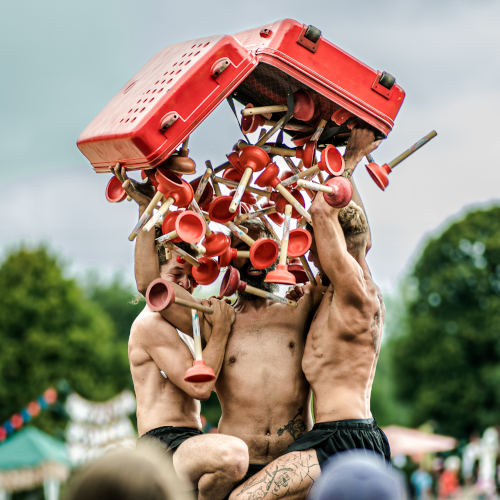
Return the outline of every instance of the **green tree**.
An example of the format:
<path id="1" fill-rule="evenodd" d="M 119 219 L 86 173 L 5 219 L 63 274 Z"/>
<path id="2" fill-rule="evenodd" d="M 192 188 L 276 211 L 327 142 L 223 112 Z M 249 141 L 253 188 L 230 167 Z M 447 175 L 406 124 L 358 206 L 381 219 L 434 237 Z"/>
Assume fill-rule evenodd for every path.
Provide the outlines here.
<path id="1" fill-rule="evenodd" d="M 96 273 L 90 273 L 84 287 L 86 293 L 91 300 L 96 303 L 107 313 L 114 324 L 118 337 L 124 341 L 128 341 L 131 326 L 134 320 L 145 306 L 145 301 L 143 297 L 136 292 L 135 288 L 125 283 L 122 275 L 116 275 L 110 283 L 102 282 Z"/>
<path id="2" fill-rule="evenodd" d="M 56 257 L 49 252 L 45 246 L 32 249 L 22 247 L 10 253 L 0 265 L 0 344 L 0 398 L 1 404 L 0 419 L 5 419 L 21 409 L 31 400 L 62 378 L 66 379 L 72 388 L 86 398 L 100 400 L 108 399 L 128 385 L 130 377 L 128 367 L 126 343 L 117 339 L 114 325 L 107 314 L 95 303 L 87 298 L 75 281 L 64 277 L 62 268 Z M 45 412 L 37 420 L 37 425 L 48 430 L 54 430 L 54 417 Z"/>
<path id="3" fill-rule="evenodd" d="M 393 341 L 391 352 L 398 395 L 412 407 L 412 424 L 417 425 L 430 420 L 434 421 L 438 431 L 465 438 L 474 430 L 497 424 L 500 410 L 500 206 L 488 209 L 472 211 L 460 220 L 452 224 L 440 235 L 428 241 L 407 282 L 408 299 L 406 320 L 402 325 L 403 333 Z"/>

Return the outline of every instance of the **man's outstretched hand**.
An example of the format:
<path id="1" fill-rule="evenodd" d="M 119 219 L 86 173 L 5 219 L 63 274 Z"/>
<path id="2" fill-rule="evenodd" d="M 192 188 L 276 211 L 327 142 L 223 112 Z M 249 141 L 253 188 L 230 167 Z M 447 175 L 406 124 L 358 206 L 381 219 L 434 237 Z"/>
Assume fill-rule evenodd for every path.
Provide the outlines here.
<path id="1" fill-rule="evenodd" d="M 375 140 L 375 135 L 372 129 L 364 128 L 354 128 L 351 132 L 345 149 L 344 158 L 346 165 L 344 175 L 350 177 L 352 174 L 356 166 L 362 158 L 376 149 L 382 140 Z"/>
<path id="2" fill-rule="evenodd" d="M 143 183 L 139 183 L 134 180 L 129 178 L 124 167 L 118 166 L 112 169 L 114 174 L 121 183 L 123 188 L 127 194 L 129 196 L 141 206 L 147 206 L 154 195 L 154 188 L 150 181 Z"/>

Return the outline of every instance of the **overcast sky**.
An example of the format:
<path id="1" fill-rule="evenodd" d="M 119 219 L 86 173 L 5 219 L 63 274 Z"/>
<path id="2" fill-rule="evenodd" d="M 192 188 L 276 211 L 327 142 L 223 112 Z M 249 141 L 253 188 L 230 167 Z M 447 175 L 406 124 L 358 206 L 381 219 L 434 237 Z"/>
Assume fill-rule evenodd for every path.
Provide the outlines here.
<path id="1" fill-rule="evenodd" d="M 377 163 L 386 163 L 432 129 L 436 129 L 439 136 L 391 172 L 389 188 L 380 192 L 362 166 L 355 176 L 367 209 L 373 233 L 373 247 L 368 259 L 376 280 L 386 290 L 394 290 L 400 278 L 407 272 L 424 239 L 471 207 L 499 202 L 500 173 L 497 130 L 500 108 L 500 66 L 497 58 L 500 48 L 500 2 L 484 0 L 383 1 L 379 2 L 320 0 L 308 3 L 287 0 L 242 2 L 231 1 L 87 0 L 83 3 L 72 0 L 4 2 L 0 19 L 0 115 L 0 160 L 2 179 L 0 246 L 3 254 L 18 243 L 45 241 L 67 260 L 70 271 L 82 274 L 93 268 L 107 278 L 120 269 L 131 280 L 133 245 L 126 239 L 136 220 L 136 209 L 131 203 L 109 204 L 103 194 L 109 175 L 96 174 L 75 145 L 78 135 L 131 76 L 155 54 L 167 45 L 207 35 L 233 33 L 286 17 L 317 26 L 328 39 L 373 68 L 391 72 L 406 92 L 406 98 L 390 135 L 374 154 Z M 206 159 L 221 163 L 240 133 L 225 103 L 194 134 L 189 148 L 200 168 Z"/>

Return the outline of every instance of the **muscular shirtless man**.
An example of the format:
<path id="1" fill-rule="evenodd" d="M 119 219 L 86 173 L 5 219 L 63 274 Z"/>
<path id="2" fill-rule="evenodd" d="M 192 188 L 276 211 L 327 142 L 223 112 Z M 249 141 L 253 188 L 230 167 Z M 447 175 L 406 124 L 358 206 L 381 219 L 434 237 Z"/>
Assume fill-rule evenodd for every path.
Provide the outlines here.
<path id="1" fill-rule="evenodd" d="M 296 307 L 291 306 L 243 293 L 239 295 L 234 307 L 236 318 L 227 342 L 223 363 L 216 385 L 216 391 L 222 407 L 222 416 L 219 423 L 219 432 L 241 438 L 248 446 L 250 461 L 248 477 L 285 451 L 295 438 L 310 428 L 309 403 L 309 386 L 302 372 L 301 365 L 306 333 L 320 295 L 307 286 Z M 182 331 L 190 331 L 190 314 L 185 308 L 173 304 L 161 313 L 166 321 Z M 269 285 L 264 283 L 265 271 L 255 269 L 244 259 L 239 258 L 232 262 L 239 269 L 242 279 L 261 289 Z M 262 224 L 247 224 L 249 236 L 255 239 L 267 235 Z M 186 290 L 174 284 L 176 296 L 189 300 L 194 300 Z M 234 245 L 241 249 L 248 248 L 242 241 Z"/>
<path id="2" fill-rule="evenodd" d="M 327 458 L 337 452 L 357 448 L 373 449 L 388 459 L 390 454 L 387 439 L 372 417 L 370 410 L 370 394 L 380 347 L 384 310 L 381 294 L 373 282 L 365 258 L 369 242 L 369 230 L 365 215 L 357 204 L 352 203 L 344 209 L 338 210 L 328 205 L 322 196 L 316 196 L 311 208 L 316 244 L 311 250 L 312 259 L 331 282 L 316 313 L 308 334 L 302 362 L 303 371 L 312 388 L 314 399 L 315 424 L 312 430 L 304 434 L 289 446 L 287 453 L 271 463 L 232 492 L 230 499 L 304 499 Z M 350 174 L 363 156 L 376 148 L 373 132 L 363 129 L 354 129 L 345 152 L 346 170 Z"/>
<path id="3" fill-rule="evenodd" d="M 211 500 L 224 498 L 231 489 L 246 473 L 248 465 L 248 450 L 244 442 L 234 437 L 220 434 L 201 434 L 200 401 L 208 399 L 213 388 L 213 382 L 191 383 L 184 381 L 184 374 L 193 361 L 193 340 L 164 321 L 159 313 L 153 312 L 146 306 L 133 323 L 129 341 L 129 360 L 137 402 L 137 421 L 139 435 L 159 439 L 172 451 L 175 470 L 196 485 L 199 491 L 199 499 Z M 143 293 L 150 273 L 159 273 L 164 278 L 191 292 L 195 285 L 191 272 L 191 265 L 179 262 L 175 258 L 165 261 L 162 249 L 157 256 L 153 247 L 147 243 L 155 234 L 151 235 L 139 235 L 136 249 L 136 279 L 139 291 Z M 214 310 L 213 314 L 207 314 L 201 326 L 203 336 L 208 339 L 203 352 L 204 359 L 217 375 L 220 370 L 229 331 L 234 320 L 234 311 L 226 302 L 210 299 L 210 305 Z M 127 191 L 139 203 L 141 215 L 149 199 L 132 186 L 127 184 Z M 124 173 L 119 172 L 122 181 Z"/>

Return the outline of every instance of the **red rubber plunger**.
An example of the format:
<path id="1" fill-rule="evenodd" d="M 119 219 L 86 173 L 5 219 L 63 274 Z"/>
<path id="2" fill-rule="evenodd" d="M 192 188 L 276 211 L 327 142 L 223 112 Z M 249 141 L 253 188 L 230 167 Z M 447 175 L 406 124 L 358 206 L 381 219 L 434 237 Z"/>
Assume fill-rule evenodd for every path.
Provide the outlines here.
<path id="1" fill-rule="evenodd" d="M 366 165 L 366 168 L 371 177 L 377 185 L 381 190 L 385 190 L 389 183 L 388 174 L 390 174 L 392 170 L 388 164 L 384 164 L 381 166 L 375 163 L 371 162 Z"/>
<path id="2" fill-rule="evenodd" d="M 271 266 L 277 259 L 279 252 L 278 244 L 273 240 L 269 238 L 262 238 L 255 241 L 255 242 L 250 248 L 250 260 L 253 266 L 257 269 L 265 269 Z"/>
<path id="3" fill-rule="evenodd" d="M 239 182 L 241 178 L 242 174 L 242 172 L 237 168 L 232 166 L 232 167 L 227 168 L 223 173 L 222 177 L 225 179 L 237 182 Z"/>
<path id="4" fill-rule="evenodd" d="M 226 249 L 230 247 L 230 238 L 226 234 L 222 233 L 218 233 L 212 232 L 211 234 L 206 236 L 203 245 L 206 250 L 205 257 L 214 257 L 219 256 L 224 253 Z"/>
<path id="5" fill-rule="evenodd" d="M 216 261 L 212 259 L 204 257 L 199 258 L 200 266 L 198 267 L 193 266 L 192 271 L 193 276 L 197 283 L 203 285 L 207 285 L 211 283 L 216 280 L 219 274 L 219 267 Z"/>
<path id="6" fill-rule="evenodd" d="M 178 190 L 168 193 L 168 196 L 170 196 L 175 200 L 174 203 L 178 208 L 187 207 L 192 201 L 194 196 L 194 192 L 192 186 L 188 183 L 182 180 L 182 186 Z"/>
<path id="7" fill-rule="evenodd" d="M 219 256 L 219 267 L 221 268 L 229 266 L 230 262 L 237 257 L 237 249 L 230 247 L 229 247 L 220 255 Z"/>
<path id="8" fill-rule="evenodd" d="M 105 192 L 106 199 L 110 202 L 116 203 L 124 200 L 128 196 L 124 190 L 120 181 L 117 177 L 113 176 L 109 181 L 106 187 Z"/>
<path id="9" fill-rule="evenodd" d="M 296 154 L 297 158 L 302 159 L 304 165 L 307 169 L 312 166 L 316 157 L 315 155 L 317 143 L 314 141 L 308 141 L 302 149 L 297 150 Z"/>
<path id="10" fill-rule="evenodd" d="M 290 230 L 289 237 L 287 256 L 294 258 L 299 257 L 303 255 L 309 250 L 312 243 L 312 237 L 310 232 L 305 229 L 301 228 Z"/>
<path id="11" fill-rule="evenodd" d="M 163 221 L 162 226 L 162 234 L 167 234 L 177 229 L 175 225 L 176 219 L 183 213 L 180 211 L 176 211 L 167 213 Z M 178 237 L 174 238 L 176 239 L 170 240 L 174 243 L 183 241 Z"/>
<path id="12" fill-rule="evenodd" d="M 214 380 L 216 377 L 214 372 L 212 368 L 206 365 L 203 360 L 194 360 L 192 366 L 186 370 L 184 380 L 188 382 L 200 383 Z"/>
<path id="13" fill-rule="evenodd" d="M 287 270 L 287 265 L 278 264 L 275 270 L 268 272 L 264 281 L 267 282 L 275 283 L 292 285 L 297 284 L 294 275 Z"/>
<path id="14" fill-rule="evenodd" d="M 230 221 L 234 219 L 237 213 L 232 213 L 229 211 L 229 207 L 232 201 L 232 196 L 220 196 L 213 199 L 208 208 L 208 213 L 211 220 L 215 222 L 222 223 Z"/>
<path id="15" fill-rule="evenodd" d="M 278 213 L 284 213 L 285 207 L 288 202 L 281 194 L 273 192 L 271 198 L 275 203 L 276 208 Z M 291 190 L 290 192 L 295 199 L 305 208 L 305 201 L 302 195 L 299 190 Z M 301 218 L 301 214 L 292 206 L 292 218 L 299 219 Z"/>
<path id="16" fill-rule="evenodd" d="M 150 283 L 146 291 L 145 297 L 148 306 L 151 310 L 156 312 L 165 309 L 171 305 L 175 300 L 174 288 L 172 284 L 162 278 L 157 278 Z"/>
<path id="17" fill-rule="evenodd" d="M 280 226 L 283 222 L 285 218 L 278 213 L 276 212 L 274 213 L 265 215 L 269 218 L 269 219 L 275 223 L 275 224 Z M 275 205 L 272 203 L 268 201 L 268 202 L 263 203 L 262 208 L 267 208 Z"/>
<path id="18" fill-rule="evenodd" d="M 205 220 L 197 212 L 186 210 L 179 215 L 175 220 L 175 229 L 179 238 L 188 243 L 195 243 L 200 241 L 206 233 L 206 227 Z"/>
<path id="19" fill-rule="evenodd" d="M 336 147 L 330 144 L 325 147 L 321 153 L 321 158 L 318 163 L 318 167 L 322 170 L 334 176 L 339 176 L 344 172 L 345 166 L 344 158 Z"/>
<path id="20" fill-rule="evenodd" d="M 213 199 L 214 190 L 211 184 L 208 181 L 198 201 L 198 205 L 204 210 L 206 210 Z M 194 192 L 196 192 L 198 186 L 201 178 L 199 178 L 194 180 L 190 183 L 192 187 Z"/>
<path id="21" fill-rule="evenodd" d="M 229 296 L 233 295 L 237 291 L 244 291 L 246 284 L 245 282 L 241 282 L 239 272 L 235 267 L 229 266 L 225 274 L 221 283 L 219 295 L 222 296 Z"/>
<path id="22" fill-rule="evenodd" d="M 308 121 L 312 119 L 314 115 L 315 109 L 314 102 L 310 93 L 304 90 L 299 90 L 293 94 L 294 100 L 294 117 L 302 121 Z"/>
<path id="23" fill-rule="evenodd" d="M 328 204 L 336 208 L 342 208 L 348 205 L 352 198 L 353 193 L 353 189 L 352 185 L 350 181 L 344 177 L 335 177 L 328 180 L 325 185 L 332 187 L 335 191 L 332 193 L 323 193 L 324 198 Z"/>
<path id="24" fill-rule="evenodd" d="M 293 274 L 297 283 L 305 283 L 309 281 L 307 274 L 304 269 L 299 259 L 294 259 L 288 263 L 288 271 Z"/>

